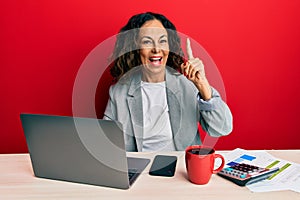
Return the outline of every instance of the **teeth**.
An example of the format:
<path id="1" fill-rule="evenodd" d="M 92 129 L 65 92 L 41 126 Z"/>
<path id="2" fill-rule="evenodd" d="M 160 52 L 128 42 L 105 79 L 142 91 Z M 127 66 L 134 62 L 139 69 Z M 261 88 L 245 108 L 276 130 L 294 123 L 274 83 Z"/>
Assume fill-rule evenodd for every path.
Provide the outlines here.
<path id="1" fill-rule="evenodd" d="M 161 60 L 161 58 L 150 58 L 150 60 L 157 61 Z"/>

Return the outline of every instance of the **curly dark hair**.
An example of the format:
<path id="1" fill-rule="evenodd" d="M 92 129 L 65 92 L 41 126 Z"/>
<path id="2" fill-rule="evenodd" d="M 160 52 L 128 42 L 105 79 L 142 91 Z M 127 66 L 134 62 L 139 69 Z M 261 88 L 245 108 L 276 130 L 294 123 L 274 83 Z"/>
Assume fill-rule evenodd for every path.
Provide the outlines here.
<path id="1" fill-rule="evenodd" d="M 139 48 L 137 43 L 139 32 L 139 28 L 141 28 L 145 22 L 152 20 L 159 20 L 167 31 L 168 35 L 169 47 L 169 54 L 168 59 L 166 65 L 176 70 L 180 70 L 180 65 L 184 62 L 183 53 L 181 46 L 181 42 L 176 30 L 176 28 L 171 21 L 161 14 L 150 12 L 145 13 L 137 14 L 131 17 L 127 23 L 120 31 L 117 37 L 113 53 L 111 58 L 113 61 L 110 71 L 116 82 L 124 74 L 131 69 L 142 64 L 139 53 Z"/>

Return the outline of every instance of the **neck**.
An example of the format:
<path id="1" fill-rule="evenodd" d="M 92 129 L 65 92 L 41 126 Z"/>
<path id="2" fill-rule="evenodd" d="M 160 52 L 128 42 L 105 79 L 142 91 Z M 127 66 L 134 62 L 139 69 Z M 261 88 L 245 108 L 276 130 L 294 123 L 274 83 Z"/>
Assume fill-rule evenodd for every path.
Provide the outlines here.
<path id="1" fill-rule="evenodd" d="M 151 74 L 151 75 L 147 73 L 143 73 L 142 76 L 142 81 L 151 83 L 155 83 L 164 82 L 165 80 L 165 73 L 153 74 L 155 75 Z"/>
<path id="2" fill-rule="evenodd" d="M 142 77 L 142 81 L 151 83 L 155 83 L 164 82 L 165 80 L 165 78 L 163 77 L 151 77 L 153 76 L 149 77 L 144 75 Z"/>

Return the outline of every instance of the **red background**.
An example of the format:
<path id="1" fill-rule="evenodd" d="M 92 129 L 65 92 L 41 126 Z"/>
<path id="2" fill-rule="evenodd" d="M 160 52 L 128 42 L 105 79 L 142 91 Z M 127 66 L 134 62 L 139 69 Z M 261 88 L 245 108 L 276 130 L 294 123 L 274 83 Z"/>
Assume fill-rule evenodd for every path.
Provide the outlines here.
<path id="1" fill-rule="evenodd" d="M 234 129 L 231 135 L 219 139 L 216 148 L 221 149 L 233 149 L 237 147 L 248 149 L 289 149 L 300 148 L 298 136 L 299 132 L 300 95 L 299 91 L 300 81 L 299 77 L 300 65 L 300 0 L 253 0 L 249 1 L 233 0 L 189 0 L 179 1 L 175 0 L 155 1 L 134 0 L 126 1 L 95 1 L 52 0 L 47 1 L 25 0 L 0 1 L 0 59 L 1 63 L 0 74 L 0 113 L 0 153 L 14 153 L 27 152 L 25 140 L 18 115 L 24 112 L 63 115 L 72 115 L 72 92 L 75 78 L 82 62 L 92 49 L 109 37 L 117 33 L 121 27 L 127 22 L 128 18 L 134 14 L 146 11 L 152 11 L 164 14 L 175 24 L 178 30 L 194 39 L 203 46 L 217 64 L 225 85 L 227 102 L 231 109 L 234 117 Z M 96 96 L 99 116 L 103 112 L 107 99 L 107 93 Z M 107 81 L 102 87 L 107 88 L 111 81 Z M 109 76 L 104 77 L 110 80 Z"/>

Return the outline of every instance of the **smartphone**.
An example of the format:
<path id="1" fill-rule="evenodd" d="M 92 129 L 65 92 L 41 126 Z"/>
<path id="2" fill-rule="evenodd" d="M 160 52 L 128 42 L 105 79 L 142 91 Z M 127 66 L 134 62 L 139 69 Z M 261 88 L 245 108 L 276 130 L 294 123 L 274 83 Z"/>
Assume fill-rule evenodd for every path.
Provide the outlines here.
<path id="1" fill-rule="evenodd" d="M 153 161 L 150 169 L 149 174 L 155 176 L 165 176 L 170 177 L 174 176 L 175 170 L 176 168 L 177 158 L 176 156 L 162 155 L 156 155 Z"/>

